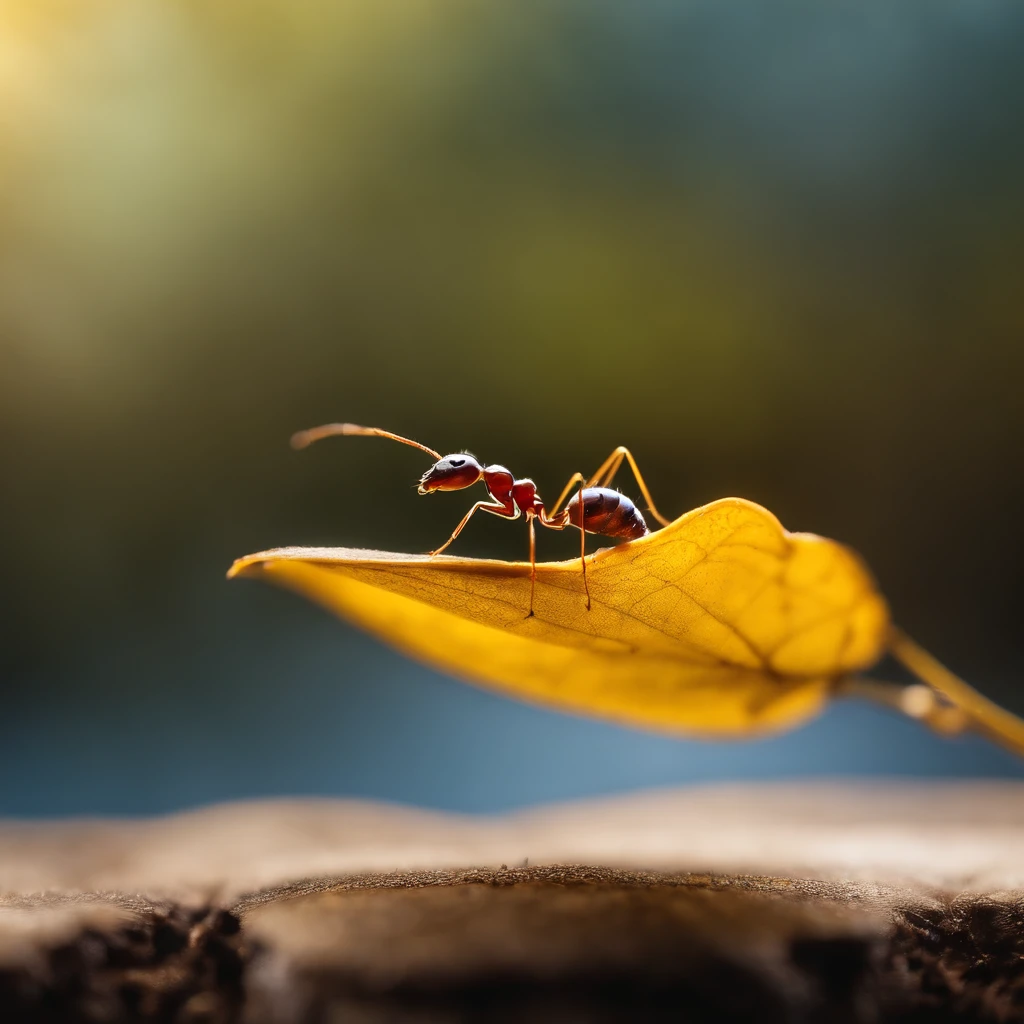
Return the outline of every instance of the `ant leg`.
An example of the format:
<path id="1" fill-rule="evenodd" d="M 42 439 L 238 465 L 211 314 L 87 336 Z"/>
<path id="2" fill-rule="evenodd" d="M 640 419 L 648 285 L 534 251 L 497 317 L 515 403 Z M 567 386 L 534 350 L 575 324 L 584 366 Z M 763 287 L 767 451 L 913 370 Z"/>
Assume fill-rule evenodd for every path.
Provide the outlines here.
<path id="1" fill-rule="evenodd" d="M 574 485 L 578 487 L 578 500 L 582 515 L 582 506 L 583 490 L 586 482 L 583 473 L 575 472 L 567 483 L 550 513 L 544 512 L 540 516 L 542 524 L 551 528 L 560 530 L 569 525 L 568 514 L 566 510 L 559 510 Z M 585 546 L 586 538 L 584 529 L 580 525 L 580 534 L 581 542 L 580 549 L 581 565 L 586 596 L 586 606 L 589 612 L 591 608 L 591 600 L 587 576 L 585 556 Z"/>
<path id="2" fill-rule="evenodd" d="M 663 527 L 669 525 L 670 521 L 658 511 L 632 454 L 625 446 L 618 446 L 586 483 L 586 487 L 599 486 L 607 486 L 620 467 L 624 458 L 628 461 L 650 512 Z"/>
<path id="3" fill-rule="evenodd" d="M 471 518 L 477 511 L 482 510 L 509 519 L 516 519 L 520 514 L 519 508 L 513 505 L 511 512 L 508 506 L 498 503 L 491 503 L 484 501 L 480 501 L 473 506 L 458 525 L 448 540 L 440 547 L 428 553 L 432 557 L 444 551 L 458 536 Z"/>
<path id="4" fill-rule="evenodd" d="M 527 618 L 534 617 L 534 598 L 536 578 L 536 545 L 534 519 L 533 514 L 528 514 L 530 559 L 531 573 L 531 584 L 530 603 Z"/>
<path id="5" fill-rule="evenodd" d="M 582 511 L 583 492 L 585 479 L 582 473 L 576 472 L 569 480 L 552 512 L 548 513 L 542 509 L 539 514 L 539 518 L 542 524 L 552 529 L 561 530 L 570 525 L 569 514 L 565 508 L 559 511 L 559 507 L 572 487 L 576 485 L 578 489 L 578 503 Z M 585 557 L 585 546 L 586 538 L 584 529 L 580 526 L 580 534 L 581 542 L 580 549 L 581 565 L 586 596 L 586 606 L 589 612 L 591 604 Z"/>
<path id="6" fill-rule="evenodd" d="M 585 557 L 585 541 L 586 535 L 584 530 L 581 525 L 580 530 L 581 543 L 580 552 L 582 573 L 586 598 L 586 607 L 588 611 L 591 610 L 591 599 L 587 577 L 587 570 Z M 582 518 L 582 504 L 583 482 L 581 477 L 579 488 L 579 504 Z"/>
<path id="7" fill-rule="evenodd" d="M 571 491 L 574 485 L 585 481 L 584 475 L 579 472 L 575 472 L 571 477 L 565 486 L 559 497 L 548 516 L 553 519 L 557 516 L 559 510 Z"/>

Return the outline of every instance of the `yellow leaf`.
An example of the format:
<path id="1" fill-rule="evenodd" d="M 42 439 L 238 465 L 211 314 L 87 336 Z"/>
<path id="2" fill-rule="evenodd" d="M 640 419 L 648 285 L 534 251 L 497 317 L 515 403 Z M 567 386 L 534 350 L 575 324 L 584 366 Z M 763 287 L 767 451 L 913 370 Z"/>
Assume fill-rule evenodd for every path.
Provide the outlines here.
<path id="1" fill-rule="evenodd" d="M 875 663 L 885 650 L 889 628 L 888 608 L 859 557 L 842 545 L 814 535 L 787 533 L 771 513 L 750 501 L 728 497 L 692 511 L 654 534 L 587 556 L 592 609 L 586 610 L 580 560 L 538 564 L 533 617 L 526 617 L 530 599 L 530 565 L 525 563 L 341 549 L 283 548 L 251 555 L 236 562 L 229 575 L 262 576 L 307 596 L 421 660 L 466 679 L 536 703 L 656 729 L 701 736 L 745 736 L 791 726 L 819 712 L 839 680 Z"/>

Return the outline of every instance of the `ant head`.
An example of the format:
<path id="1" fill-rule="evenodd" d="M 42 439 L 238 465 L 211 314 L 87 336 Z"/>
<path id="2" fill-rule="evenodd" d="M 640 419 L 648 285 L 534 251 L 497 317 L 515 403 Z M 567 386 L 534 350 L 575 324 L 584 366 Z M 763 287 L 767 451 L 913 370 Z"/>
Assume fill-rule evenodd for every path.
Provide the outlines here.
<path id="1" fill-rule="evenodd" d="M 426 494 L 440 490 L 446 491 L 462 489 L 473 485 L 482 478 L 484 469 L 474 457 L 467 453 L 447 455 L 435 463 L 421 478 L 418 488 L 418 494 Z"/>

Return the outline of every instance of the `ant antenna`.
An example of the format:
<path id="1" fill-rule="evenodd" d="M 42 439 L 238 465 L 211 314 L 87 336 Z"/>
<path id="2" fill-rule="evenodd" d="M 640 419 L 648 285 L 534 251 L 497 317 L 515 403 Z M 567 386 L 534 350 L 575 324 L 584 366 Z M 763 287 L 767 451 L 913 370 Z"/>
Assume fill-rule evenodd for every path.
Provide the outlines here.
<path id="1" fill-rule="evenodd" d="M 375 436 L 387 438 L 416 448 L 428 454 L 438 461 L 442 458 L 440 453 L 417 442 L 382 429 L 362 426 L 349 423 L 332 423 L 297 432 L 291 438 L 291 447 L 297 450 L 302 449 L 315 442 L 327 437 L 340 435 L 353 436 Z"/>

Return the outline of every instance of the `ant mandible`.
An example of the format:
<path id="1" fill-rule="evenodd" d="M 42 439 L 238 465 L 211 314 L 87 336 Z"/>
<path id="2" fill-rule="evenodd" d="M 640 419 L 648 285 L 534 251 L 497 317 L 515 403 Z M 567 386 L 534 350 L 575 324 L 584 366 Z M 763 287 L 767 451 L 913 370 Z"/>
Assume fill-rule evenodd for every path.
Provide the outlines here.
<path id="1" fill-rule="evenodd" d="M 417 442 L 385 430 L 346 423 L 334 423 L 305 430 L 292 435 L 292 448 L 300 449 L 326 437 L 339 435 L 383 437 L 417 448 L 437 461 L 419 480 L 418 494 L 465 489 L 483 480 L 491 500 L 475 503 L 442 546 L 429 553 L 430 558 L 444 551 L 458 536 L 477 510 L 513 520 L 525 515 L 529 528 L 531 587 L 529 618 L 534 615 L 533 605 L 536 577 L 535 521 L 550 529 L 562 530 L 569 524 L 581 529 L 580 555 L 587 610 L 592 607 L 586 575 L 585 534 L 590 533 L 629 541 L 646 536 L 650 531 L 641 513 L 629 498 L 607 486 L 625 459 L 629 463 L 651 514 L 664 526 L 670 523 L 656 508 L 634 458 L 627 448 L 618 446 L 589 479 L 579 472 L 573 473 L 550 513 L 545 508 L 532 479 L 516 479 L 509 470 L 499 465 L 484 466 L 470 453 L 458 453 L 442 457 L 439 452 Z M 562 504 L 575 486 L 577 491 L 562 509 Z"/>

